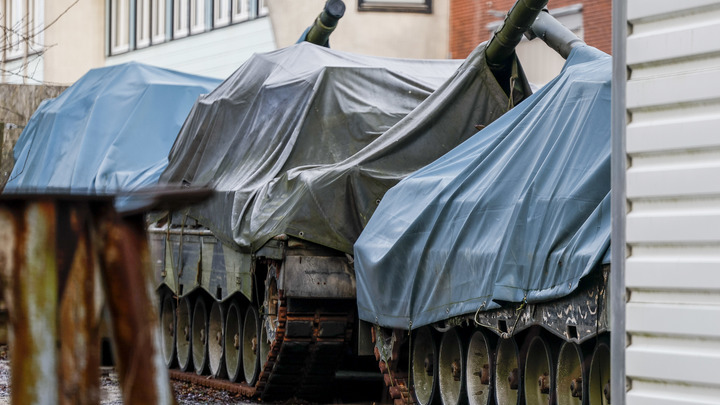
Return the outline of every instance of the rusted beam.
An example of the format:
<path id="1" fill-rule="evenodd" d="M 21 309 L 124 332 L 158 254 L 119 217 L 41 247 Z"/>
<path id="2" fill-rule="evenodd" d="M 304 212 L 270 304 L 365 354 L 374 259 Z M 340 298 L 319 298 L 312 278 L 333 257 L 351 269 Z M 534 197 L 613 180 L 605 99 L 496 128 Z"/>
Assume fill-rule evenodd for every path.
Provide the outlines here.
<path id="1" fill-rule="evenodd" d="M 115 346 L 118 353 L 118 371 L 124 403 L 131 404 L 171 404 L 175 402 L 161 350 L 159 325 L 157 307 L 154 297 L 154 285 L 150 262 L 148 247 L 141 216 L 120 218 L 114 210 L 104 209 L 98 216 L 99 235 L 102 242 L 100 258 L 103 265 L 103 279 L 108 307 L 110 312 Z"/>
<path id="2" fill-rule="evenodd" d="M 110 312 L 124 404 L 174 404 L 175 400 L 162 356 L 154 282 L 142 217 L 138 215 L 120 215 L 115 211 L 111 196 L 51 195 L 0 195 L 0 278 L 10 314 L 10 339 L 12 404 L 99 404 L 99 326 L 104 297 Z M 182 190 L 174 193 L 170 191 L 150 192 L 135 197 L 135 208 L 151 206 L 174 206 L 207 197 L 209 190 Z"/>
<path id="3" fill-rule="evenodd" d="M 11 378 L 13 404 L 51 404 L 57 402 L 58 386 L 57 364 L 58 358 L 56 349 L 58 282 L 56 261 L 55 218 L 55 205 L 47 200 L 24 204 L 13 204 L 0 208 L 0 230 L 3 249 L 2 258 L 4 278 L 10 316 L 10 352 L 12 361 Z"/>
<path id="4" fill-rule="evenodd" d="M 60 346 L 60 362 L 58 370 L 59 384 L 59 404 L 98 404 L 100 400 L 100 339 L 99 330 L 102 302 L 101 287 L 99 281 L 99 260 L 96 254 L 93 226 L 88 205 L 81 203 L 66 204 L 58 203 L 58 230 L 57 239 L 60 301 L 58 327 Z"/>

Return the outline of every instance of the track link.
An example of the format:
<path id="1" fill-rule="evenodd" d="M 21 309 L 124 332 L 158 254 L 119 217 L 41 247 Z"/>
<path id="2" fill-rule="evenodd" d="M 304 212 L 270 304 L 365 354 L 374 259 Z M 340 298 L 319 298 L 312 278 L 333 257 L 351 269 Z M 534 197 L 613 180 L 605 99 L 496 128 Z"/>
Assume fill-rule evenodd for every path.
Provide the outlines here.
<path id="1" fill-rule="evenodd" d="M 187 382 L 198 385 L 224 391 L 240 394 L 246 397 L 254 397 L 256 393 L 256 388 L 248 386 L 247 383 L 236 383 L 225 380 L 221 380 L 199 375 L 193 372 L 186 372 L 169 369 L 170 378 L 174 380 Z"/>
<path id="2" fill-rule="evenodd" d="M 332 382 L 338 366 L 352 337 L 353 313 L 333 313 L 325 312 L 321 309 L 288 311 L 288 306 L 283 291 L 279 291 L 278 324 L 274 340 L 270 346 L 268 358 L 264 364 L 255 390 L 264 401 L 279 401 L 294 397 L 312 401 L 324 400 L 329 396 L 328 383 Z"/>

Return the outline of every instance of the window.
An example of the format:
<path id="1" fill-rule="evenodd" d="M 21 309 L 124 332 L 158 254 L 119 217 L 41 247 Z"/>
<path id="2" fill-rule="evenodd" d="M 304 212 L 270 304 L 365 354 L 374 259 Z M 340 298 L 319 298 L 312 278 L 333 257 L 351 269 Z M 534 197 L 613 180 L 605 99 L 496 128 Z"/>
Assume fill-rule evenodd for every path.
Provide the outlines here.
<path id="1" fill-rule="evenodd" d="M 110 5 L 109 10 L 109 24 L 106 33 L 109 44 L 109 54 L 114 55 L 189 36 L 201 34 L 210 30 L 254 19 L 269 14 L 265 0 L 108 0 Z M 26 0 L 5 0 L 8 4 L 13 3 L 24 4 Z M 6 20 L 8 25 L 12 16 L 6 13 Z"/>
<path id="2" fill-rule="evenodd" d="M 358 0 L 358 11 L 386 11 L 395 12 L 399 11 L 404 12 L 409 12 L 432 13 L 432 0 Z"/>
<path id="3" fill-rule="evenodd" d="M 248 20 L 250 17 L 250 0 L 233 0 L 232 17 L 232 22 L 240 22 Z"/>
<path id="4" fill-rule="evenodd" d="M 4 28 L 0 32 L 0 56 L 6 60 L 21 58 L 27 55 L 34 54 L 42 50 L 43 46 L 37 37 L 42 31 L 42 0 L 6 0 L 0 2 L 0 26 Z"/>
<path id="5" fill-rule="evenodd" d="M 0 49 L 4 49 L 6 59 L 11 59 L 23 57 L 26 51 L 29 53 L 36 53 L 42 47 L 35 36 L 42 30 L 42 5 L 37 4 L 39 0 L 7 0 L 3 2 L 0 0 L 0 25 L 4 28 L 0 36 L 2 43 L 0 43 Z"/>
<path id="6" fill-rule="evenodd" d="M 10 28 L 10 32 L 6 32 L 7 47 L 6 56 L 9 59 L 22 56 L 21 40 L 25 32 L 26 25 L 25 18 L 24 1 L 20 0 L 7 0 L 6 5 L 7 9 L 5 13 L 6 21 L 3 25 Z"/>
<path id="7" fill-rule="evenodd" d="M 173 11 L 173 38 L 181 38 L 187 36 L 189 33 L 189 0 L 174 0 Z"/>
<path id="8" fill-rule="evenodd" d="M 151 7 L 150 0 L 137 0 L 136 7 L 136 47 L 141 48 L 149 46 L 151 42 Z"/>
<path id="9" fill-rule="evenodd" d="M 110 49 L 112 54 L 126 52 L 129 48 L 129 5 L 130 7 L 129 0 L 111 0 L 111 26 L 112 24 Z"/>
<path id="10" fill-rule="evenodd" d="M 164 42 L 166 38 L 166 26 L 165 22 L 166 16 L 166 0 L 151 0 L 151 23 L 152 43 L 155 44 Z"/>
<path id="11" fill-rule="evenodd" d="M 205 31 L 205 0 L 190 0 L 190 22 L 191 20 L 190 29 L 192 34 L 200 33 Z"/>
<path id="12" fill-rule="evenodd" d="M 258 16 L 264 16 L 268 14 L 268 9 L 267 7 L 266 0 L 258 0 L 258 4 L 257 13 Z"/>
<path id="13" fill-rule="evenodd" d="M 218 27 L 225 26 L 229 24 L 231 19 L 231 5 L 230 0 L 214 0 L 213 7 L 214 14 L 213 19 L 213 26 Z"/>

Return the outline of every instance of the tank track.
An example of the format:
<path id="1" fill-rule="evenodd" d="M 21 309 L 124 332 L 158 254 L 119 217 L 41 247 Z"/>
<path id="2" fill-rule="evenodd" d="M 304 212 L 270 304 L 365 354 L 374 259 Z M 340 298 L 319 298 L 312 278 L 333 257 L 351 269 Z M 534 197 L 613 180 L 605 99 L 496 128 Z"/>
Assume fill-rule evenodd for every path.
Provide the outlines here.
<path id="1" fill-rule="evenodd" d="M 270 345 L 268 357 L 263 366 L 255 389 L 263 401 L 275 401 L 284 400 L 294 397 L 312 401 L 325 400 L 328 396 L 328 382 L 332 381 L 338 366 L 352 337 L 352 327 L 355 313 L 347 311 L 341 313 L 325 311 L 318 308 L 289 305 L 283 290 L 279 291 L 278 322 L 274 340 Z"/>
<path id="2" fill-rule="evenodd" d="M 278 321 L 275 337 L 269 348 L 267 360 L 263 362 L 258 380 L 254 386 L 250 386 L 245 382 L 236 383 L 180 370 L 170 370 L 170 377 L 175 380 L 188 382 L 241 395 L 248 398 L 260 397 L 264 401 L 280 401 L 297 398 L 307 401 L 327 401 L 333 393 L 328 387 L 333 380 L 338 367 L 352 339 L 354 312 L 343 308 L 331 310 L 325 310 L 312 305 L 291 305 L 288 310 L 288 301 L 279 290 Z"/>
<path id="3" fill-rule="evenodd" d="M 194 372 L 185 372 L 175 369 L 169 369 L 169 375 L 172 380 L 180 381 L 202 386 L 218 390 L 226 391 L 233 394 L 238 394 L 247 397 L 251 397 L 255 396 L 255 387 L 250 387 L 245 383 L 237 383 L 225 380 L 215 379 L 210 379 L 206 376 L 198 375 Z"/>

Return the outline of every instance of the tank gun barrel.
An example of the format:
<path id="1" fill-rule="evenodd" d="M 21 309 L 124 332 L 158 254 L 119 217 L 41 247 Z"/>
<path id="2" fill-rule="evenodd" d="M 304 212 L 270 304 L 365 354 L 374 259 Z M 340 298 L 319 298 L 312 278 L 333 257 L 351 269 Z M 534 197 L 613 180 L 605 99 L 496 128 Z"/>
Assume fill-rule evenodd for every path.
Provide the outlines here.
<path id="1" fill-rule="evenodd" d="M 328 0 L 323 10 L 318 17 L 317 17 L 307 33 L 305 40 L 306 41 L 322 46 L 326 46 L 330 35 L 336 28 L 339 20 L 343 17 L 346 8 L 343 0 Z"/>
<path id="2" fill-rule="evenodd" d="M 524 33 L 529 29 L 548 2 L 548 0 L 518 0 L 507 14 L 503 23 L 495 32 L 488 44 L 486 50 L 486 60 L 491 69 L 496 73 L 506 69 L 511 56 L 515 48 L 521 40 Z"/>
<path id="3" fill-rule="evenodd" d="M 571 31 L 548 13 L 546 9 L 537 16 L 535 21 L 530 28 L 525 34 L 529 39 L 540 38 L 550 47 L 560 54 L 564 59 L 567 59 L 572 49 L 579 45 L 584 45 L 585 43 Z"/>

